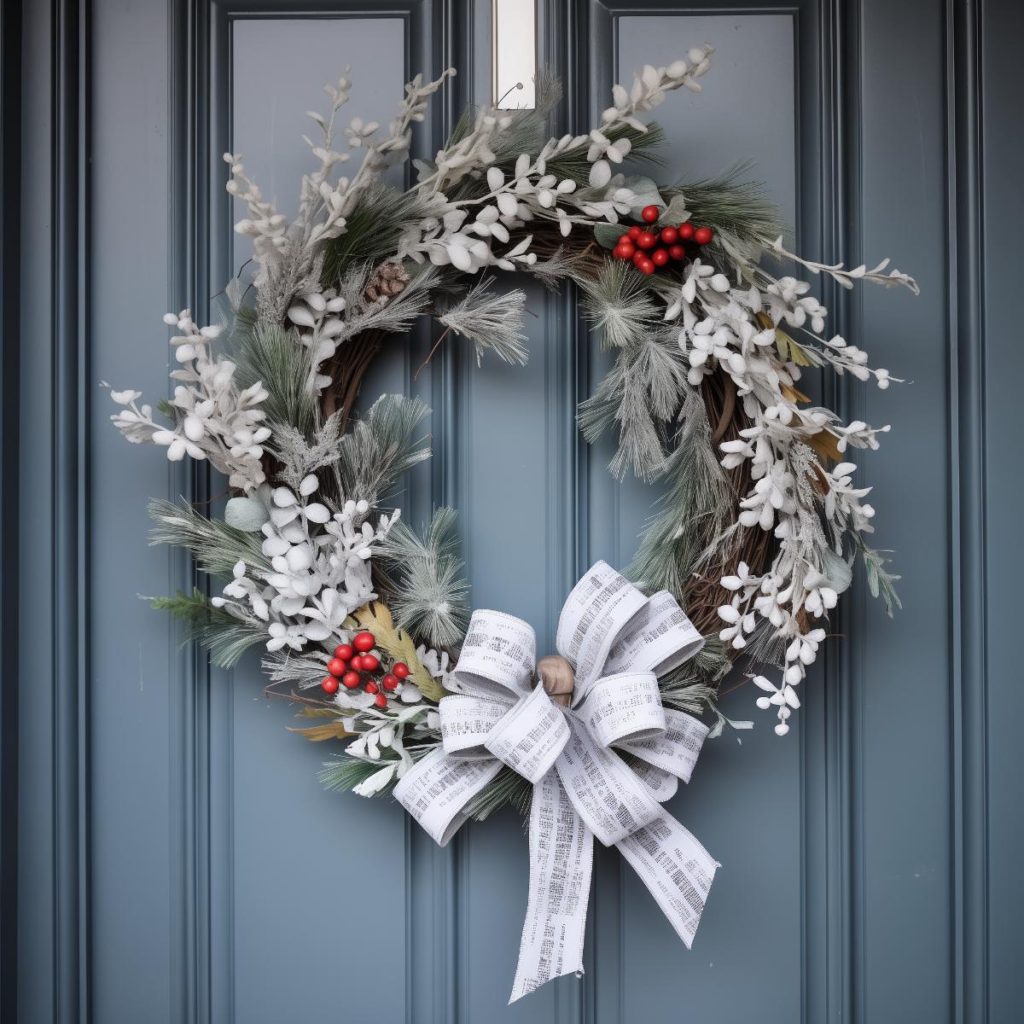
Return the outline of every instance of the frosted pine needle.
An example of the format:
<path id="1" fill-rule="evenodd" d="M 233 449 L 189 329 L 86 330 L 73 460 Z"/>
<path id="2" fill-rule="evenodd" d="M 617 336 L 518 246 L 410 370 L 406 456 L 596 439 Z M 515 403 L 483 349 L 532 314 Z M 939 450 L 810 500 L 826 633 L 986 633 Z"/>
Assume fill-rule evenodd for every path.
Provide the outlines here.
<path id="1" fill-rule="evenodd" d="M 436 511 L 422 538 L 403 522 L 395 525 L 380 552 L 376 564 L 394 592 L 391 605 L 396 622 L 414 637 L 436 647 L 454 647 L 462 642 L 468 622 L 469 612 L 467 602 L 469 587 L 462 574 L 463 564 L 459 554 L 459 540 L 456 528 L 457 513 L 452 509 L 445 507 Z"/>
<path id="2" fill-rule="evenodd" d="M 606 261 L 596 278 L 584 284 L 583 306 L 586 317 L 601 334 L 603 345 L 621 349 L 639 340 L 661 320 L 651 296 L 638 272 L 618 261 Z"/>
<path id="3" fill-rule="evenodd" d="M 528 356 L 523 327 L 523 314 L 526 297 L 524 292 L 519 289 L 497 293 L 490 291 L 495 278 L 487 278 L 474 286 L 439 319 L 445 327 L 473 342 L 479 364 L 485 351 L 492 351 L 506 363 L 525 365 Z"/>

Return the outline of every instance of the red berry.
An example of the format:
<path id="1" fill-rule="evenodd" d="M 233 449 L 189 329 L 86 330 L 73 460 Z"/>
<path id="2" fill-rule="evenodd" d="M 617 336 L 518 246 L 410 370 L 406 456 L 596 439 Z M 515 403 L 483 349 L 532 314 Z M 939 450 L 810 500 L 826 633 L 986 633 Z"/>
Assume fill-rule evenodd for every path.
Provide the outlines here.
<path id="1" fill-rule="evenodd" d="M 341 659 L 336 657 L 328 662 L 327 669 L 329 673 L 334 676 L 341 676 L 347 669 L 347 664 Z"/>
<path id="2" fill-rule="evenodd" d="M 678 230 L 679 238 L 685 241 L 690 240 L 694 237 L 695 230 L 692 224 L 688 222 L 684 222 L 678 226 Z"/>
<path id="3" fill-rule="evenodd" d="M 381 693 L 376 695 L 374 702 L 375 706 L 379 708 L 384 708 L 387 704 L 387 699 L 385 695 Z"/>
<path id="4" fill-rule="evenodd" d="M 632 225 L 628 230 L 627 234 L 630 239 L 634 241 L 638 238 L 642 230 L 642 228 L 636 225 Z"/>
<path id="5" fill-rule="evenodd" d="M 655 264 L 651 259 L 647 259 L 640 265 L 639 269 L 646 275 L 650 275 L 654 273 L 656 268 Z"/>
<path id="6" fill-rule="evenodd" d="M 703 226 L 696 229 L 694 233 L 694 241 L 699 245 L 706 245 L 710 243 L 713 237 L 713 230 L 709 227 Z"/>
<path id="7" fill-rule="evenodd" d="M 343 661 L 348 661 L 352 659 L 354 651 L 351 645 L 347 644 L 343 644 L 336 647 L 334 653 L 334 657 Z"/>
<path id="8" fill-rule="evenodd" d="M 376 656 L 367 654 L 361 657 L 359 668 L 365 672 L 375 672 L 380 666 L 379 660 Z"/>
<path id="9" fill-rule="evenodd" d="M 679 235 L 678 231 L 675 227 L 669 226 L 660 231 L 660 239 L 663 244 L 671 246 L 677 242 Z"/>
<path id="10" fill-rule="evenodd" d="M 364 631 L 357 634 L 354 638 L 352 643 L 356 651 L 363 653 L 370 651 L 375 646 L 376 642 L 374 635 L 370 632 Z"/>
<path id="11" fill-rule="evenodd" d="M 392 672 L 400 681 L 406 678 L 410 675 L 410 670 L 406 664 L 402 662 L 398 662 L 393 665 Z"/>
<path id="12" fill-rule="evenodd" d="M 641 249 L 651 249 L 657 244 L 657 237 L 652 233 L 648 231 L 643 231 L 639 236 L 636 241 L 637 246 Z"/>
<path id="13" fill-rule="evenodd" d="M 360 685 L 361 678 L 358 672 L 354 671 L 350 671 L 345 673 L 341 680 L 344 686 L 349 689 L 353 689 Z"/>
<path id="14" fill-rule="evenodd" d="M 660 215 L 659 207 L 655 205 L 649 205 L 644 207 L 641 214 L 643 221 L 647 223 L 653 223 L 657 221 Z"/>
<path id="15" fill-rule="evenodd" d="M 393 691 L 399 686 L 399 679 L 392 673 L 386 673 L 381 680 L 381 684 L 384 690 L 389 691 Z"/>
<path id="16" fill-rule="evenodd" d="M 669 254 L 667 250 L 663 248 L 657 248 L 651 255 L 651 260 L 656 266 L 661 267 L 668 263 L 669 259 Z"/>
<path id="17" fill-rule="evenodd" d="M 680 261 L 686 259 L 686 252 L 685 247 L 679 244 L 674 244 L 669 249 L 669 254 L 672 259 Z"/>
<path id="18" fill-rule="evenodd" d="M 372 694 L 378 693 L 379 689 L 378 685 L 372 681 L 368 681 L 363 687 L 366 692 Z"/>
<path id="19" fill-rule="evenodd" d="M 329 695 L 335 693 L 338 689 L 338 680 L 333 676 L 327 676 L 322 680 L 321 685 L 322 690 Z"/>
<path id="20" fill-rule="evenodd" d="M 613 255 L 617 258 L 623 260 L 630 260 L 636 252 L 635 248 L 631 242 L 627 242 L 618 244 L 613 251 Z"/>
<path id="21" fill-rule="evenodd" d="M 617 244 L 631 243 L 632 239 L 628 233 L 624 233 L 617 239 Z"/>

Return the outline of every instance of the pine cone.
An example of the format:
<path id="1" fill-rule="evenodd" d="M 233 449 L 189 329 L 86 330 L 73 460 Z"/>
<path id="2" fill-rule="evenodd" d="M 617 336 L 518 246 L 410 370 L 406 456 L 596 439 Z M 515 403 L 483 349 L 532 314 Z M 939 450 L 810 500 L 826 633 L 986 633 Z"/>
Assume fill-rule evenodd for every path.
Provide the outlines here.
<path id="1" fill-rule="evenodd" d="M 379 266 L 364 290 L 364 300 L 369 304 L 378 304 L 383 305 L 403 292 L 409 284 L 410 278 L 408 274 L 400 263 L 392 262 L 385 262 Z"/>

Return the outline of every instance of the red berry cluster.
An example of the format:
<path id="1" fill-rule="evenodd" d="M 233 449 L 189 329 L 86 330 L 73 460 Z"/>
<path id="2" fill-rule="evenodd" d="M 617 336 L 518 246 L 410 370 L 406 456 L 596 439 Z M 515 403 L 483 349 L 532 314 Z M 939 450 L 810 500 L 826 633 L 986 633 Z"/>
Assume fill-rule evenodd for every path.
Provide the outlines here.
<path id="1" fill-rule="evenodd" d="M 337 646 L 334 651 L 334 657 L 327 663 L 327 670 L 330 674 L 322 680 L 321 685 L 324 692 L 330 695 L 336 693 L 340 684 L 349 689 L 355 689 L 361 686 L 365 692 L 374 695 L 374 704 L 381 709 L 387 705 L 387 694 L 395 691 L 402 680 L 409 676 L 410 670 L 404 662 L 397 662 L 393 664 L 390 672 L 381 673 L 381 663 L 379 658 L 370 652 L 375 648 L 376 640 L 372 632 L 364 631 L 356 634 L 351 643 Z"/>
<path id="2" fill-rule="evenodd" d="M 649 275 L 672 260 L 681 262 L 687 258 L 686 242 L 705 247 L 715 237 L 712 229 L 706 226 L 696 227 L 687 221 L 677 226 L 666 226 L 658 232 L 647 230 L 635 225 L 620 237 L 613 251 L 615 257 L 624 261 L 631 261 L 638 270 Z M 660 208 L 650 204 L 642 210 L 641 217 L 646 224 L 654 224 L 660 216 Z"/>

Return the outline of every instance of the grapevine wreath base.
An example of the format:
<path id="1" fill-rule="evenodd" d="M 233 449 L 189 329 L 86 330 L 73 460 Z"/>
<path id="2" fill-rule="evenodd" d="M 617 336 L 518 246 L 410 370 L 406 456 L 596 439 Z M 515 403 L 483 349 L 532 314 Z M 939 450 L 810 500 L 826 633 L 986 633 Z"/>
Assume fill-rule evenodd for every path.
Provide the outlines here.
<path id="1" fill-rule="evenodd" d="M 774 209 L 736 176 L 666 188 L 627 170 L 653 159 L 662 132 L 642 118 L 677 88 L 699 91 L 712 51 L 703 47 L 667 67 L 644 67 L 629 89 L 617 85 L 599 126 L 582 136 L 546 134 L 558 83 L 541 76 L 536 110 L 469 109 L 433 161 L 411 160 L 415 183 L 403 191 L 384 182 L 387 169 L 409 161 L 412 130 L 453 71 L 408 83 L 397 116 L 386 129 L 356 117 L 339 127 L 351 83 L 328 86 L 329 111 L 310 115 L 321 131 L 293 222 L 275 210 L 231 153 L 228 190 L 247 210 L 235 229 L 253 240 L 253 261 L 227 288 L 220 323 L 200 327 L 187 311 L 164 318 L 174 330 L 173 396 L 154 411 L 135 390 L 112 390 L 114 422 L 129 441 L 162 446 L 170 460 L 201 459 L 226 477 L 232 496 L 219 516 L 183 502 L 153 501 L 154 540 L 186 547 L 217 586 L 153 602 L 186 620 L 218 666 L 233 666 L 249 647 L 260 646 L 271 692 L 300 703 L 308 740 L 346 742 L 321 774 L 326 786 L 370 796 L 392 793 L 442 845 L 462 823 L 510 802 L 530 813 L 530 898 L 513 998 L 580 967 L 593 838 L 620 848 L 689 946 L 717 864 L 661 805 L 690 774 L 704 739 L 727 724 L 715 705 L 718 686 L 735 656 L 748 655 L 761 709 L 774 709 L 779 736 L 799 703 L 797 689 L 824 638 L 827 618 L 860 559 L 873 592 L 896 602 L 883 554 L 867 546 L 874 514 L 847 458 L 850 449 L 876 448 L 881 430 L 813 405 L 799 383 L 806 368 L 822 368 L 888 387 L 888 371 L 870 368 L 864 351 L 826 330 L 827 312 L 803 281 L 767 269 L 778 258 L 849 287 L 858 279 L 917 290 L 912 279 L 894 270 L 814 263 L 786 251 Z M 642 533 L 633 563 L 621 573 L 599 561 L 569 593 L 558 624 L 556 654 L 538 659 L 531 627 L 497 611 L 470 611 L 452 509 L 439 508 L 420 532 L 401 520 L 393 499 L 405 471 L 430 455 L 419 437 L 429 410 L 415 398 L 386 394 L 357 415 L 361 382 L 375 357 L 425 315 L 437 322 L 435 350 L 458 335 L 478 356 L 525 363 L 524 292 L 499 281 L 499 271 L 577 287 L 587 320 L 615 362 L 578 414 L 586 439 L 617 434 L 612 474 L 663 482 L 666 494 Z"/>

